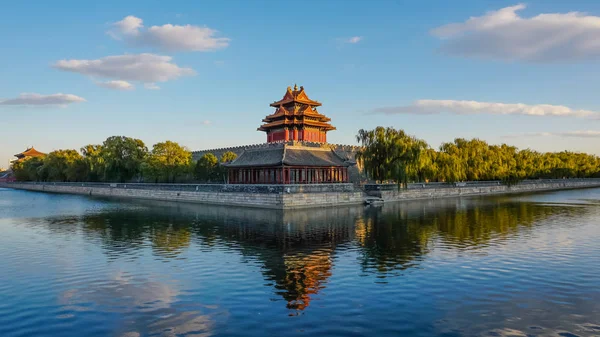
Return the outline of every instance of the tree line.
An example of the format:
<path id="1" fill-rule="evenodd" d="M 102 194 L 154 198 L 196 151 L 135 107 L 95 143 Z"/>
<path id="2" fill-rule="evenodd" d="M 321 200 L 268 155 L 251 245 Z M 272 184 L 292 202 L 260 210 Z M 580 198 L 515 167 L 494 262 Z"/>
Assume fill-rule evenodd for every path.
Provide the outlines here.
<path id="1" fill-rule="evenodd" d="M 508 184 L 515 183 L 524 179 L 551 178 L 581 178 L 600 177 L 600 157 L 593 155 L 566 151 L 542 153 L 528 149 L 520 150 L 513 146 L 503 144 L 493 146 L 482 140 L 457 138 L 452 142 L 442 143 L 438 150 L 433 149 L 423 140 L 390 127 L 378 127 L 372 130 L 359 129 L 356 139 L 363 146 L 356 159 L 364 168 L 365 172 L 370 179 L 380 182 L 391 181 L 403 184 L 410 182 L 448 182 L 471 181 L 500 180 Z"/>
<path id="2" fill-rule="evenodd" d="M 220 159 L 211 153 L 204 154 L 198 161 L 193 161 L 191 152 L 177 143 L 170 141 L 162 142 L 155 144 L 150 151 L 142 140 L 121 136 L 113 136 L 106 139 L 102 144 L 86 145 L 78 151 L 73 149 L 53 151 L 42 157 L 33 157 L 16 162 L 11 166 L 17 181 L 90 182 L 142 182 L 165 183 L 204 182 L 221 183 L 225 181 L 225 168 L 220 163 L 230 162 L 238 156 L 232 152 L 225 152 Z"/>

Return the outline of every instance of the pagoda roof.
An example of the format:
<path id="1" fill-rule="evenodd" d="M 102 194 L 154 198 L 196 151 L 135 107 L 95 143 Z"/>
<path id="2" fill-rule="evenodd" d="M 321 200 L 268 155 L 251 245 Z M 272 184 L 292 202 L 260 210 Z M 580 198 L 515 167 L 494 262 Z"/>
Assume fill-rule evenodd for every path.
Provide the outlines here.
<path id="1" fill-rule="evenodd" d="M 281 146 L 269 147 L 265 148 L 249 149 L 245 151 L 237 158 L 229 164 L 224 164 L 224 166 L 233 168 L 246 167 L 292 166 L 319 167 L 335 167 L 350 166 L 352 164 L 342 158 L 329 148 L 324 148 L 308 147 L 295 145 L 281 144 Z"/>
<path id="2" fill-rule="evenodd" d="M 287 88 L 286 92 L 281 100 L 272 103 L 270 106 L 274 107 L 278 107 L 281 105 L 290 103 L 295 102 L 307 104 L 313 106 L 321 106 L 321 103 L 310 99 L 305 92 L 302 86 L 299 88 L 295 85 L 293 89 L 290 87 Z"/>
<path id="3" fill-rule="evenodd" d="M 285 125 L 304 125 L 322 128 L 328 130 L 333 130 L 337 129 L 330 124 L 324 122 L 316 121 L 301 119 L 283 119 L 269 122 L 259 127 L 257 130 L 262 131 L 275 127 Z"/>
<path id="4" fill-rule="evenodd" d="M 14 156 L 19 158 L 30 157 L 37 157 L 44 156 L 47 154 L 37 151 L 35 148 L 31 147 L 29 148 L 28 148 L 24 151 L 22 153 L 16 154 Z"/>
<path id="5" fill-rule="evenodd" d="M 299 111 L 295 112 L 287 110 L 284 106 L 280 106 L 275 112 L 276 113 L 266 116 L 263 122 L 267 122 L 272 119 L 284 116 L 308 116 L 317 118 L 323 121 L 330 121 L 331 119 L 315 110 L 314 111 L 310 105 L 306 109 Z"/>

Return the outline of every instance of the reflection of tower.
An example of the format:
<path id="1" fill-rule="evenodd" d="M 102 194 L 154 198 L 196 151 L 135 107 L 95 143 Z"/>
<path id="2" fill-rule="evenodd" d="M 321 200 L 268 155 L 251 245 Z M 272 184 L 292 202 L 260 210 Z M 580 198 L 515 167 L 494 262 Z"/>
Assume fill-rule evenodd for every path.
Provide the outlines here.
<path id="1" fill-rule="evenodd" d="M 288 301 L 287 309 L 303 310 L 310 305 L 311 295 L 317 294 L 320 290 L 324 288 L 324 284 L 331 275 L 331 270 L 332 266 L 331 259 L 332 250 L 320 250 L 307 254 L 285 255 L 284 260 L 286 271 L 285 277 L 277 287 L 284 291 L 283 296 Z"/>

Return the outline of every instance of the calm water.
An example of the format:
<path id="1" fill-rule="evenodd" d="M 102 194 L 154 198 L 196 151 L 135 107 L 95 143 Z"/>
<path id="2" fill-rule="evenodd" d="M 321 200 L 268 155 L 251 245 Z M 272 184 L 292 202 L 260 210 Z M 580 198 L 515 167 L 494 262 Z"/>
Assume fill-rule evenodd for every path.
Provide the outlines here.
<path id="1" fill-rule="evenodd" d="M 454 199 L 386 205 L 381 210 L 358 207 L 286 212 L 163 203 L 106 200 L 0 189 L 0 336 L 284 336 L 600 336 L 600 188 L 496 198 Z"/>

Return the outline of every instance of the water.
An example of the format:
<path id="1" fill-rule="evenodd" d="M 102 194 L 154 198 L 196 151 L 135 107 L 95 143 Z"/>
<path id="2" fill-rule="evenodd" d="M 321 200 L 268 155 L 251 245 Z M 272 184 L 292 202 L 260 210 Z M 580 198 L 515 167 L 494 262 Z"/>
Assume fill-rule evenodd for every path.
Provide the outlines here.
<path id="1" fill-rule="evenodd" d="M 382 210 L 351 207 L 288 212 L 135 201 L 120 201 L 0 189 L 0 336 L 281 336 L 600 336 L 600 188 L 513 196 L 429 201 L 385 205 Z"/>

